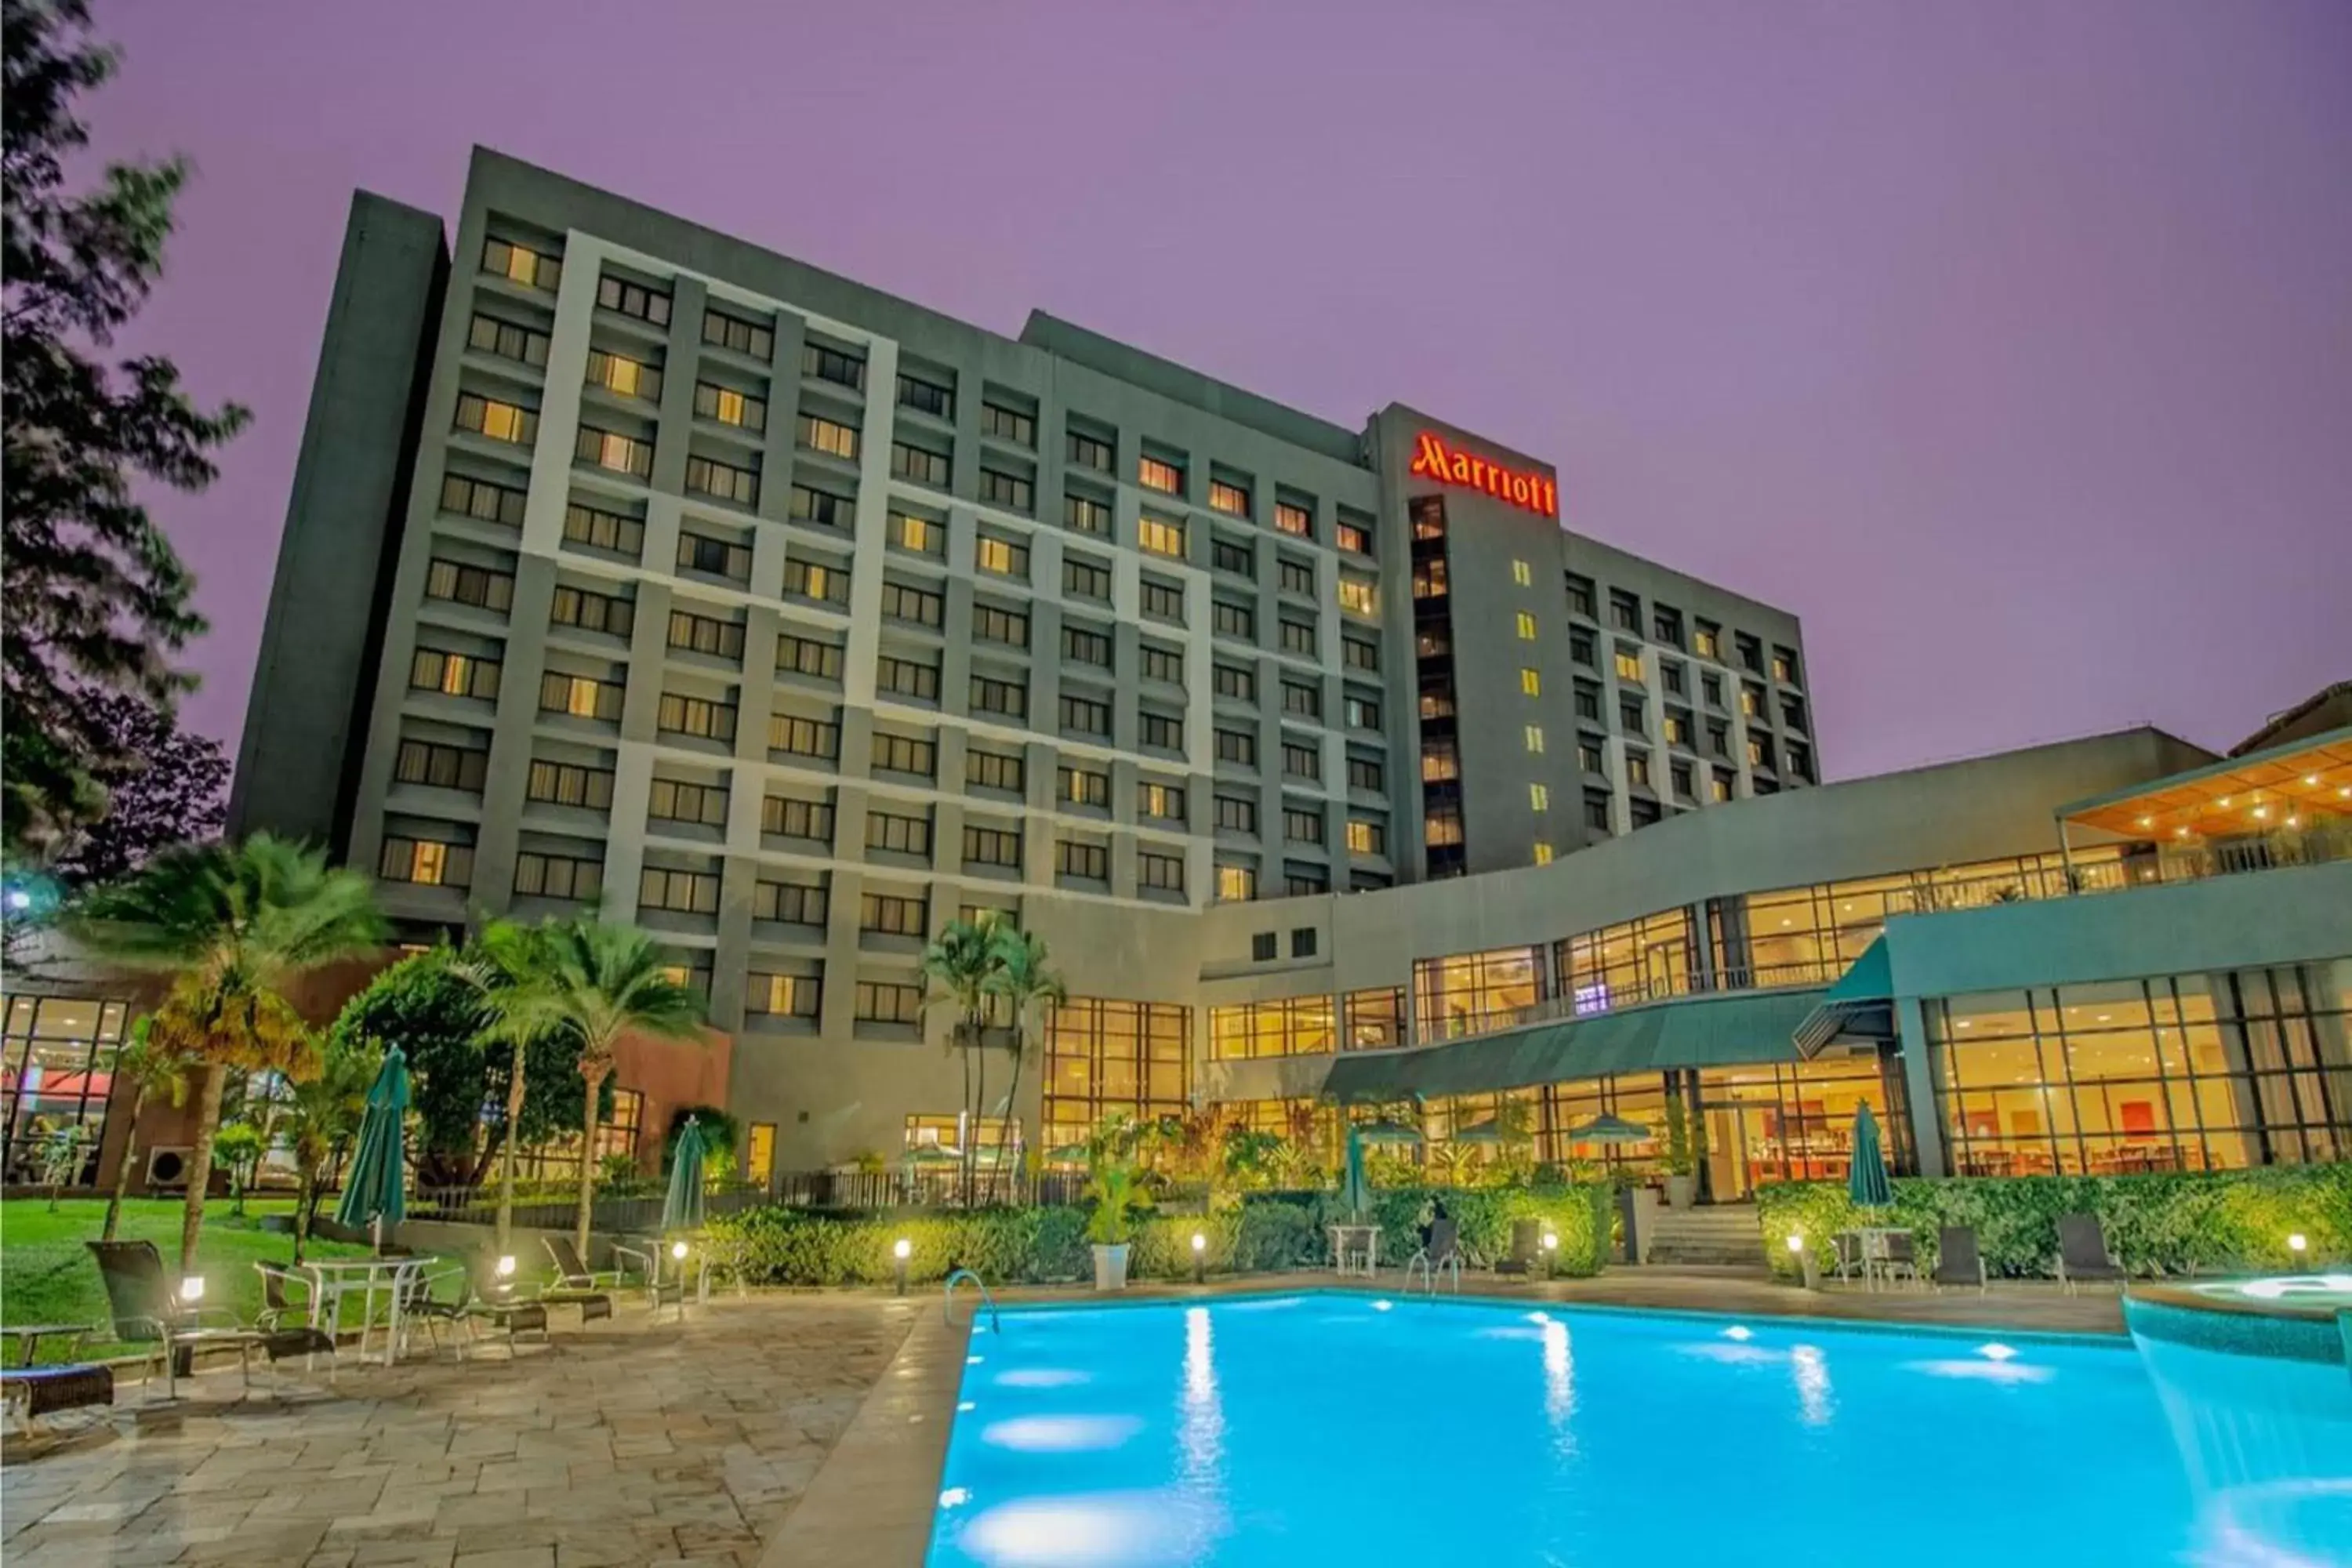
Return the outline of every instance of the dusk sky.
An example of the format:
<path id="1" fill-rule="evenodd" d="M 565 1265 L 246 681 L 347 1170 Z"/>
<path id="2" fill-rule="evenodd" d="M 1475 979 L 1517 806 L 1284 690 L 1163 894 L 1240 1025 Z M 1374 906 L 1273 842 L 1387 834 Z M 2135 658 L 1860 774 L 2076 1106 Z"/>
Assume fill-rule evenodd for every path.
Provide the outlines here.
<path id="1" fill-rule="evenodd" d="M 243 399 L 257 414 L 208 495 L 160 501 L 212 620 L 189 720 L 236 743 L 350 193 L 362 186 L 453 217 L 478 142 L 1012 335 L 1037 307 L 1349 426 L 1399 399 L 1557 463 L 1566 525 L 1801 615 L 1826 773 L 1840 778 L 2147 721 L 2219 748 L 2331 679 L 2352 678 L 2352 5 L 2338 0 L 1435 5 L 651 4 L 97 0 L 99 30 L 128 54 L 120 81 L 84 106 L 108 155 L 183 151 L 198 163 L 164 282 L 132 345 L 173 353 L 201 397 Z"/>

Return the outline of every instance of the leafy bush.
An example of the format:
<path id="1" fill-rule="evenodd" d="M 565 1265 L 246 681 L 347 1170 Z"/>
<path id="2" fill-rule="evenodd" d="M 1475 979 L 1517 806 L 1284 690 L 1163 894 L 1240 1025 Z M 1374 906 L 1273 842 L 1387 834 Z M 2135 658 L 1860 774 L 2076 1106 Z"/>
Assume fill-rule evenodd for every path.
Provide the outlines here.
<path id="1" fill-rule="evenodd" d="M 2120 1176 L 2042 1176 L 2002 1179 L 1896 1179 L 1893 1209 L 1867 1216 L 1851 1204 L 1843 1184 L 1772 1184 L 1758 1190 L 1759 1210 L 1772 1268 L 1792 1278 L 1800 1268 L 1784 1238 L 1800 1232 L 1818 1257 L 1825 1255 L 1834 1233 L 1865 1223 L 1908 1226 L 1917 1237 L 1923 1268 L 1933 1262 L 1940 1225 L 1973 1226 L 1989 1274 L 1999 1277 L 2043 1277 L 2053 1273 L 2057 1216 L 2077 1211 L 2099 1215 L 2111 1249 L 2134 1274 L 2151 1275 L 2286 1268 L 2294 1262 L 2284 1237 L 2299 1231 L 2309 1240 L 2305 1263 L 2352 1257 L 2352 1163 Z"/>
<path id="2" fill-rule="evenodd" d="M 713 1217 L 706 1226 L 712 1249 L 751 1282 L 802 1286 L 887 1283 L 895 1279 L 894 1242 L 910 1241 L 909 1279 L 937 1281 L 956 1267 L 971 1268 L 991 1282 L 1062 1282 L 1091 1276 L 1085 1209 L 1071 1207 L 851 1213 L 770 1206 Z M 1458 1225 L 1466 1261 L 1482 1266 L 1507 1255 L 1513 1221 L 1538 1218 L 1560 1238 L 1555 1265 L 1562 1275 L 1595 1274 L 1609 1256 L 1613 1214 L 1606 1184 L 1525 1189 L 1402 1189 L 1380 1191 L 1367 1220 L 1382 1226 L 1385 1256 L 1394 1264 L 1410 1258 L 1433 1199 L 1442 1198 Z M 1326 1225 L 1347 1217 L 1331 1193 L 1254 1194 L 1236 1207 L 1202 1215 L 1149 1215 L 1134 1223 L 1129 1273 L 1138 1279 L 1181 1279 L 1193 1269 L 1192 1234 L 1204 1235 L 1207 1267 L 1217 1273 L 1276 1272 L 1320 1268 L 1329 1259 Z"/>

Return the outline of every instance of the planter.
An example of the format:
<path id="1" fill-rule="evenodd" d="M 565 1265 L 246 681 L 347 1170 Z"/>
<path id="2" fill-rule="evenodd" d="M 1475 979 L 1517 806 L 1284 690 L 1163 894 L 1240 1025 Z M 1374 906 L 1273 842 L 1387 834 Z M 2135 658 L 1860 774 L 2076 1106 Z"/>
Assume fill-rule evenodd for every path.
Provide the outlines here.
<path id="1" fill-rule="evenodd" d="M 1670 1175 L 1665 1178 L 1665 1194 L 1668 1205 L 1675 1210 L 1684 1210 L 1692 1207 L 1696 1199 L 1697 1181 L 1696 1174 Z"/>
<path id="2" fill-rule="evenodd" d="M 1097 1291 L 1123 1290 L 1126 1285 L 1129 1244 L 1121 1243 L 1111 1245 L 1095 1244 L 1092 1247 L 1096 1288 Z"/>

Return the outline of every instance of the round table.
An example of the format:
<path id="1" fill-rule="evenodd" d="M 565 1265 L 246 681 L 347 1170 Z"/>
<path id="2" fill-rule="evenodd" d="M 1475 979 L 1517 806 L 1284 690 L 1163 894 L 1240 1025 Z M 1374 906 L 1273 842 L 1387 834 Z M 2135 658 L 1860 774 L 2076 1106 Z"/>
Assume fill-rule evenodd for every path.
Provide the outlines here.
<path id="1" fill-rule="evenodd" d="M 340 1327 L 340 1304 L 345 1294 L 362 1293 L 363 1303 L 358 1355 L 365 1360 L 369 1334 L 374 1323 L 374 1303 L 379 1289 L 389 1289 L 384 1363 L 391 1366 L 400 1352 L 403 1329 L 403 1302 L 409 1279 L 432 1260 L 425 1255 L 349 1258 L 312 1258 L 299 1266 L 311 1279 L 310 1325 L 333 1331 Z"/>

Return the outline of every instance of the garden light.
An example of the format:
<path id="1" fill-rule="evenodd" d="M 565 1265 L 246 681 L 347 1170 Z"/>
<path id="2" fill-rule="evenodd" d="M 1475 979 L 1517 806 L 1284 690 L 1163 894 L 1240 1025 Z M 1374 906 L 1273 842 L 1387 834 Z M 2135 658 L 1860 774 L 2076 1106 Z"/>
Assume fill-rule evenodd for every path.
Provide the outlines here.
<path id="1" fill-rule="evenodd" d="M 200 1275 L 184 1278 L 179 1286 L 178 1298 L 183 1303 L 193 1304 L 200 1300 L 205 1293 L 205 1280 Z"/>
<path id="2" fill-rule="evenodd" d="M 1792 1233 L 1786 1237 L 1785 1246 L 1792 1254 L 1803 1251 L 1803 1238 L 1800 1233 Z"/>
<path id="3" fill-rule="evenodd" d="M 516 1272 L 517 1259 L 512 1255 L 503 1255 L 497 1259 L 496 1271 L 500 1279 L 509 1279 Z"/>
<path id="4" fill-rule="evenodd" d="M 908 1261 L 911 1255 L 911 1239 L 902 1237 L 895 1241 L 892 1249 L 894 1259 L 895 1292 L 898 1296 L 904 1297 L 908 1289 Z"/>
<path id="5" fill-rule="evenodd" d="M 2290 1251 L 2299 1256 L 2306 1250 L 2308 1241 L 2303 1233 L 2292 1233 L 2286 1238 L 2286 1244 Z"/>
<path id="6" fill-rule="evenodd" d="M 1195 1283 L 1204 1282 L 1206 1239 L 1205 1235 L 1196 1231 L 1192 1235 L 1191 1244 L 1193 1258 L 1193 1271 Z"/>
<path id="7" fill-rule="evenodd" d="M 683 1261 L 688 1255 L 688 1243 L 682 1240 L 674 1243 L 670 1250 L 674 1259 Z"/>

